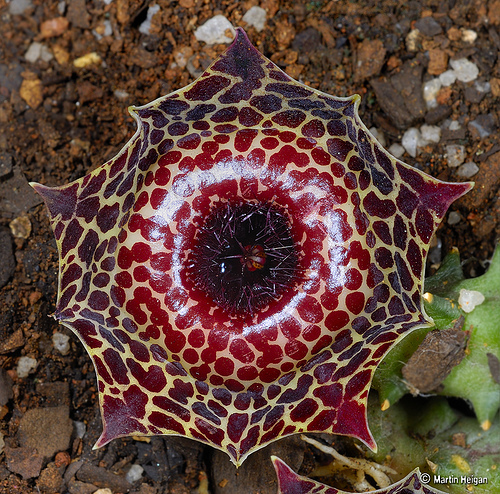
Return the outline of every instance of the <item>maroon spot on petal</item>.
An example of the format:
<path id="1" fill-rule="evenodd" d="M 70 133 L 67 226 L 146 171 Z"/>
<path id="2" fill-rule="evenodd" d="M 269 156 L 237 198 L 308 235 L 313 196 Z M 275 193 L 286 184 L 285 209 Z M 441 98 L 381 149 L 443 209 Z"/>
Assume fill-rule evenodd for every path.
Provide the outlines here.
<path id="1" fill-rule="evenodd" d="M 90 294 L 88 301 L 89 307 L 95 310 L 100 311 L 104 311 L 108 307 L 110 302 L 109 297 L 107 293 L 102 291 L 94 290 Z"/>
<path id="2" fill-rule="evenodd" d="M 171 136 L 182 136 L 186 134 L 189 130 L 189 125 L 183 122 L 175 122 L 168 126 L 167 131 Z"/>
<path id="3" fill-rule="evenodd" d="M 328 150 L 333 157 L 337 160 L 344 163 L 348 155 L 352 150 L 354 146 L 351 142 L 341 139 L 337 138 L 327 139 L 327 146 Z"/>
<path id="4" fill-rule="evenodd" d="M 371 190 L 363 200 L 363 204 L 368 214 L 372 216 L 376 216 L 384 219 L 394 215 L 396 211 L 396 207 L 393 201 L 388 199 L 384 200 L 379 199 L 377 195 Z"/>
<path id="5" fill-rule="evenodd" d="M 260 436 L 260 426 L 256 425 L 249 430 L 247 436 L 241 442 L 240 450 L 240 454 L 243 454 L 247 452 L 256 445 Z"/>
<path id="6" fill-rule="evenodd" d="M 230 85 L 231 81 L 229 78 L 217 75 L 213 75 L 199 80 L 187 91 L 184 94 L 185 98 L 192 101 L 207 101 L 211 99 L 219 92 Z"/>
<path id="7" fill-rule="evenodd" d="M 394 245 L 402 250 L 406 250 L 407 234 L 407 230 L 406 225 L 404 221 L 400 215 L 396 215 L 394 222 L 393 231 Z"/>
<path id="8" fill-rule="evenodd" d="M 239 112 L 237 107 L 232 106 L 230 107 L 226 107 L 219 110 L 210 117 L 210 120 L 217 123 L 221 123 L 234 121 L 238 116 Z"/>
<path id="9" fill-rule="evenodd" d="M 163 430 L 167 430 L 172 431 L 180 435 L 185 436 L 185 430 L 183 426 L 176 420 L 170 416 L 157 411 L 153 411 L 148 415 L 148 419 L 151 424 Z M 175 413 L 176 417 L 181 417 L 180 413 Z"/>
<path id="10" fill-rule="evenodd" d="M 245 381 L 253 381 L 257 378 L 258 374 L 259 374 L 257 369 L 255 367 L 251 366 L 244 366 L 246 367 L 242 367 L 237 370 L 237 375 L 240 380 Z"/>
<path id="11" fill-rule="evenodd" d="M 409 271 L 408 266 L 405 260 L 401 256 L 399 252 L 395 252 L 394 258 L 396 265 L 401 284 L 404 290 L 409 291 L 413 288 L 414 281 Z"/>
<path id="12" fill-rule="evenodd" d="M 278 125 L 291 128 L 295 128 L 299 126 L 306 118 L 305 113 L 299 110 L 286 110 L 276 114 L 272 117 L 272 121 Z"/>
<path id="13" fill-rule="evenodd" d="M 394 265 L 394 261 L 390 250 L 384 247 L 380 247 L 375 250 L 375 259 L 378 264 L 382 269 L 386 269 L 390 268 Z"/>
<path id="14" fill-rule="evenodd" d="M 295 361 L 299 361 L 304 358 L 305 358 L 308 352 L 308 347 L 303 343 L 297 340 L 291 340 L 286 343 L 284 348 L 286 355 L 293 359 Z"/>
<path id="15" fill-rule="evenodd" d="M 177 146 L 182 149 L 189 150 L 193 150 L 197 148 L 200 144 L 201 142 L 201 138 L 199 134 L 195 133 L 193 133 L 181 138 L 177 142 Z"/>
<path id="16" fill-rule="evenodd" d="M 236 133 L 234 145 L 236 150 L 240 152 L 246 152 L 251 146 L 253 141 L 257 135 L 258 131 L 254 129 L 241 129 Z"/>
<path id="17" fill-rule="evenodd" d="M 104 360 L 107 366 L 111 373 L 113 378 L 118 384 L 127 385 L 131 382 L 128 377 L 128 371 L 119 353 L 115 350 L 111 348 L 107 348 L 103 353 Z"/>
<path id="18" fill-rule="evenodd" d="M 373 228 L 376 234 L 384 243 L 388 245 L 392 245 L 392 237 L 387 223 L 382 221 L 375 221 L 373 224 Z"/>
<path id="19" fill-rule="evenodd" d="M 359 289 L 362 283 L 362 277 L 361 273 L 356 269 L 352 268 L 346 271 L 345 276 L 346 281 L 345 283 L 345 287 L 349 290 L 355 290 Z"/>
<path id="20" fill-rule="evenodd" d="M 405 310 L 402 302 L 397 296 L 393 296 L 389 302 L 388 307 L 389 312 L 391 316 L 400 315 L 404 314 Z"/>
<path id="21" fill-rule="evenodd" d="M 415 221 L 418 235 L 425 244 L 430 243 L 429 242 L 434 230 L 434 221 L 432 216 L 430 212 L 422 207 L 418 207 Z"/>
<path id="22" fill-rule="evenodd" d="M 68 225 L 66 229 L 65 235 L 62 242 L 61 249 L 61 258 L 65 258 L 69 251 L 75 248 L 79 243 L 84 230 L 80 225 L 77 219 L 73 219 Z"/>
<path id="23" fill-rule="evenodd" d="M 256 96 L 251 99 L 249 103 L 260 111 L 266 114 L 272 113 L 281 110 L 282 99 L 274 95 L 268 95 L 270 94 L 262 96 Z"/>
<path id="24" fill-rule="evenodd" d="M 141 365 L 129 357 L 126 362 L 133 376 L 136 378 L 140 385 L 149 391 L 155 393 L 161 392 L 165 387 L 167 383 L 163 371 L 159 366 L 153 365 L 149 366 L 146 371 Z"/>
<path id="25" fill-rule="evenodd" d="M 270 83 L 266 85 L 266 90 L 279 93 L 286 98 L 303 98 L 311 96 L 314 93 L 310 90 L 298 85 L 287 83 Z"/>
<path id="26" fill-rule="evenodd" d="M 323 311 L 321 306 L 318 301 L 314 297 L 307 295 L 299 302 L 297 306 L 297 310 L 299 315 L 304 321 L 312 323 L 316 323 L 320 322 L 323 318 Z"/>
<path id="27" fill-rule="evenodd" d="M 230 440 L 236 443 L 241 439 L 241 436 L 248 424 L 248 414 L 233 413 L 229 416 L 227 430 L 228 435 Z"/>
<path id="28" fill-rule="evenodd" d="M 231 375 L 234 371 L 234 363 L 230 358 L 226 357 L 220 357 L 215 361 L 214 368 L 218 375 L 223 376 L 227 376 Z"/>
<path id="29" fill-rule="evenodd" d="M 240 110 L 240 112 L 238 116 L 240 124 L 247 127 L 253 127 L 257 125 L 263 118 L 263 116 L 252 108 L 245 107 Z"/>
<path id="30" fill-rule="evenodd" d="M 213 426 L 204 420 L 199 418 L 195 418 L 195 424 L 198 428 L 201 433 L 208 439 L 217 445 L 221 445 L 225 435 L 223 430 Z"/>
<path id="31" fill-rule="evenodd" d="M 365 297 L 363 292 L 353 292 L 355 293 L 350 293 L 346 295 L 346 306 L 348 310 L 354 314 L 359 314 L 363 310 L 365 303 Z"/>
<path id="32" fill-rule="evenodd" d="M 304 398 L 308 392 L 311 385 L 313 381 L 313 377 L 309 375 L 304 375 L 298 378 L 297 386 L 294 390 L 289 388 L 285 390 L 276 403 L 291 403 L 296 402 Z"/>
<path id="33" fill-rule="evenodd" d="M 98 213 L 96 218 L 97 224 L 103 233 L 107 232 L 117 225 L 119 213 L 120 213 L 119 204 L 115 202 L 115 204 L 111 206 L 105 205 L 101 208 Z"/>
<path id="34" fill-rule="evenodd" d="M 290 417 L 293 422 L 304 422 L 315 414 L 319 407 L 317 401 L 311 398 L 306 398 L 295 407 L 291 412 Z"/>
<path id="35" fill-rule="evenodd" d="M 260 371 L 259 376 L 261 381 L 266 383 L 270 383 L 275 381 L 278 379 L 281 372 L 277 369 L 273 368 L 265 368 Z"/>
<path id="36" fill-rule="evenodd" d="M 82 273 L 82 269 L 80 265 L 75 262 L 70 264 L 65 267 L 65 270 L 61 278 L 61 292 L 71 283 L 72 283 L 81 277 Z"/>
<path id="37" fill-rule="evenodd" d="M 336 410 L 323 410 L 308 424 L 307 429 L 309 431 L 316 432 L 331 429 L 336 417 Z M 335 406 L 331 408 L 336 408 Z"/>
<path id="38" fill-rule="evenodd" d="M 414 210 L 417 208 L 419 201 L 417 195 L 408 189 L 405 185 L 401 185 L 399 193 L 396 199 L 398 210 L 402 212 L 408 219 L 412 218 Z"/>
<path id="39" fill-rule="evenodd" d="M 239 338 L 232 341 L 229 347 L 229 350 L 234 357 L 238 360 L 243 363 L 249 363 L 253 362 L 255 358 L 255 354 L 250 348 L 244 339 Z"/>
<path id="40" fill-rule="evenodd" d="M 420 277 L 422 273 L 423 258 L 420 249 L 415 241 L 412 238 L 408 244 L 408 249 L 406 255 L 408 261 L 410 265 L 411 269 L 413 273 L 416 277 Z"/>
<path id="41" fill-rule="evenodd" d="M 260 142 L 260 146 L 261 146 L 265 149 L 270 150 L 274 149 L 279 146 L 279 141 L 277 138 L 273 137 L 264 137 Z"/>
<path id="42" fill-rule="evenodd" d="M 341 329 L 349 322 L 350 318 L 347 312 L 340 310 L 335 311 L 331 311 L 325 319 L 325 324 L 326 328 L 330 331 L 337 331 Z"/>
<path id="43" fill-rule="evenodd" d="M 317 119 L 309 121 L 305 123 L 301 130 L 302 134 L 306 137 L 319 138 L 323 136 L 325 132 L 325 128 L 323 122 Z"/>

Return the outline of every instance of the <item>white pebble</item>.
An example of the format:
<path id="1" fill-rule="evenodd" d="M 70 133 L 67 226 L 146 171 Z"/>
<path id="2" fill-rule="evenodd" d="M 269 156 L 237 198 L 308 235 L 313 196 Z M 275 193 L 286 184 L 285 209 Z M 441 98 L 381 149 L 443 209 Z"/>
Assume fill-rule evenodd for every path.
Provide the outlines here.
<path id="1" fill-rule="evenodd" d="M 262 8 L 257 6 L 253 6 L 246 12 L 242 19 L 243 21 L 252 26 L 259 32 L 263 30 L 265 25 L 266 17 L 266 11 Z"/>
<path id="2" fill-rule="evenodd" d="M 144 471 L 143 467 L 137 464 L 133 464 L 130 468 L 126 475 L 126 479 L 129 483 L 133 483 L 137 481 L 141 478 Z"/>
<path id="3" fill-rule="evenodd" d="M 473 311 L 475 307 L 481 304 L 485 301 L 485 296 L 481 292 L 473 290 L 461 289 L 460 292 L 458 302 L 464 312 L 469 313 Z"/>
<path id="4" fill-rule="evenodd" d="M 453 167 L 457 167 L 463 163 L 465 158 L 465 147 L 461 145 L 447 145 L 446 148 L 446 154 L 447 158 L 448 166 Z"/>
<path id="5" fill-rule="evenodd" d="M 13 15 L 18 15 L 24 13 L 24 11 L 32 7 L 32 1 L 30 0 L 11 0 L 9 4 L 9 13 Z"/>
<path id="6" fill-rule="evenodd" d="M 404 147 L 397 143 L 393 143 L 388 149 L 388 150 L 393 156 L 397 158 L 401 158 L 403 155 L 405 151 Z"/>
<path id="7" fill-rule="evenodd" d="M 442 86 L 447 87 L 451 85 L 455 82 L 457 78 L 456 73 L 452 70 L 447 70 L 439 75 L 439 79 L 442 85 Z"/>
<path id="8" fill-rule="evenodd" d="M 97 490 L 92 494 L 113 494 L 113 492 L 108 488 L 101 488 Z"/>
<path id="9" fill-rule="evenodd" d="M 460 123 L 456 120 L 451 120 L 453 121 L 450 121 L 448 129 L 452 131 L 459 130 L 461 127 Z"/>
<path id="10" fill-rule="evenodd" d="M 450 64 L 455 73 L 458 80 L 464 82 L 469 82 L 473 81 L 478 77 L 479 71 L 477 65 L 464 58 L 456 60 L 451 60 Z"/>
<path id="11" fill-rule="evenodd" d="M 128 98 L 129 97 L 129 93 L 124 90 L 118 89 L 116 89 L 113 94 L 114 94 L 115 97 L 120 100 L 124 100 Z"/>
<path id="12" fill-rule="evenodd" d="M 0 432 L 0 453 L 2 453 L 4 449 L 5 445 L 4 437 L 3 433 Z"/>
<path id="13" fill-rule="evenodd" d="M 68 335 L 61 333 L 57 332 L 52 335 L 52 340 L 54 347 L 57 351 L 63 355 L 67 355 L 70 350 L 70 339 Z"/>
<path id="14" fill-rule="evenodd" d="M 147 17 L 146 15 L 146 20 L 143 21 L 139 27 L 139 31 L 144 34 L 149 34 L 150 32 L 151 26 L 151 22 L 154 15 L 160 10 L 160 6 L 155 4 L 148 6 Z"/>
<path id="15" fill-rule="evenodd" d="M 437 143 L 440 141 L 441 137 L 441 131 L 440 127 L 432 125 L 427 125 L 425 124 L 421 126 L 420 131 L 424 140 L 428 142 Z"/>
<path id="16" fill-rule="evenodd" d="M 82 438 L 85 436 L 86 431 L 87 427 L 85 423 L 80 421 L 73 421 L 76 436 L 81 439 Z"/>
<path id="17" fill-rule="evenodd" d="M 60 0 L 62 1 L 59 1 L 57 7 L 58 11 L 61 16 L 65 16 L 64 15 L 66 11 L 66 3 L 64 0 Z"/>
<path id="18" fill-rule="evenodd" d="M 386 146 L 386 142 L 385 137 L 382 131 L 381 131 L 375 127 L 371 127 L 369 130 L 373 136 L 377 139 L 380 144 L 385 147 Z"/>
<path id="19" fill-rule="evenodd" d="M 475 163 L 471 161 L 461 165 L 458 169 L 457 172 L 458 175 L 465 178 L 470 178 L 476 174 L 479 170 L 479 168 L 476 163 Z"/>
<path id="20" fill-rule="evenodd" d="M 437 106 L 436 98 L 438 93 L 442 86 L 441 82 L 439 78 L 434 78 L 424 83 L 423 88 L 423 96 L 425 101 L 428 108 L 433 108 Z"/>
<path id="21" fill-rule="evenodd" d="M 222 15 L 216 15 L 195 30 L 194 34 L 197 40 L 202 41 L 210 45 L 212 44 L 227 43 L 232 42 L 232 38 L 230 38 L 225 34 L 228 29 L 234 34 L 235 32 L 232 25 L 228 19 Z"/>
<path id="22" fill-rule="evenodd" d="M 40 59 L 47 62 L 53 59 L 53 55 L 50 50 L 47 46 L 41 43 L 37 42 L 32 42 L 29 47 L 25 54 L 25 58 L 27 62 L 34 63 Z"/>
<path id="23" fill-rule="evenodd" d="M 462 29 L 462 39 L 464 42 L 472 44 L 477 39 L 478 35 L 476 31 L 468 29 Z"/>
<path id="24" fill-rule="evenodd" d="M 32 371 L 36 368 L 37 364 L 37 360 L 32 358 L 23 356 L 19 358 L 16 371 L 19 378 L 27 378 L 31 371 Z"/>
<path id="25" fill-rule="evenodd" d="M 402 145 L 411 157 L 417 157 L 417 148 L 421 141 L 422 137 L 420 132 L 417 128 L 411 127 L 404 134 L 402 138 Z"/>
<path id="26" fill-rule="evenodd" d="M 447 222 L 449 225 L 453 225 L 457 224 L 461 221 L 462 217 L 461 216 L 458 212 L 454 211 L 453 211 L 449 213 Z"/>

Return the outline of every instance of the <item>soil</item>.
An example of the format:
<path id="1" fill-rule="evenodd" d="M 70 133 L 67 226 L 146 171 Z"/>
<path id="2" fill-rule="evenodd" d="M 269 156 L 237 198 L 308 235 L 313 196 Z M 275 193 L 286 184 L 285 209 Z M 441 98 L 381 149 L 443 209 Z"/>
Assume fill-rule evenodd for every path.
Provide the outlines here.
<path id="1" fill-rule="evenodd" d="M 131 438 L 116 440 L 100 450 L 91 449 L 101 430 L 94 367 L 78 340 L 51 318 L 57 294 L 57 251 L 45 209 L 27 182 L 34 181 L 53 186 L 73 181 L 115 155 L 136 129 L 126 110 L 130 104 L 141 105 L 188 84 L 215 58 L 227 48 L 226 44 L 208 45 L 195 39 L 194 30 L 216 14 L 225 15 L 234 26 L 243 26 L 254 44 L 285 71 L 308 85 L 337 96 L 362 95 L 360 114 L 367 127 L 375 127 L 384 134 L 386 147 L 399 142 L 407 128 L 427 124 L 444 127 L 439 142 L 426 145 L 415 158 L 405 153 L 401 159 L 445 181 L 464 181 L 446 147 L 455 144 L 464 146 L 463 163 L 476 163 L 475 190 L 453 205 L 437 234 L 428 269 L 432 271 L 451 247 L 459 247 L 467 277 L 483 274 L 500 233 L 500 138 L 498 133 L 500 86 L 500 0 L 355 1 L 203 0 L 155 0 L 160 8 L 146 33 L 143 25 L 152 2 L 141 0 L 9 0 L 0 0 L 0 269 L 0 428 L 5 444 L 0 455 L 0 493 L 60 492 L 91 493 L 102 487 L 114 492 L 167 493 L 276 493 L 276 483 L 268 459 L 270 453 L 280 456 L 293 467 L 307 473 L 316 458 L 297 437 L 278 442 L 249 458 L 249 465 L 237 472 L 224 455 L 189 439 L 160 437 L 142 441 Z M 479 68 L 477 79 L 440 88 L 435 108 L 428 108 L 422 97 L 422 85 L 448 69 L 448 61 L 467 58 Z M 266 26 L 260 31 L 243 21 L 244 14 L 255 4 L 266 10 Z M 21 357 L 32 358 L 34 367 L 25 378 L 18 366 Z M 134 464 L 143 467 L 141 479 L 131 483 L 126 474 Z M 52 343 L 55 331 L 69 336 L 69 349 Z M 27 51 L 39 49 L 42 56 L 35 61 Z M 450 128 L 446 120 L 459 123 Z"/>

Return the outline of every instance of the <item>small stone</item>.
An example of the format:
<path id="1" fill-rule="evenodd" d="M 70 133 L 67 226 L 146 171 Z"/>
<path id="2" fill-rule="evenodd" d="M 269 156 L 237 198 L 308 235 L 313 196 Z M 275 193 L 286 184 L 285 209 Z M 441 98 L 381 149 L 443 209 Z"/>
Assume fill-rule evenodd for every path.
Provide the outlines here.
<path id="1" fill-rule="evenodd" d="M 386 51 L 381 40 L 377 39 L 371 40 L 365 39 L 358 45 L 356 59 L 355 73 L 354 77 L 357 82 L 377 75 L 380 71 L 383 65 L 386 53 Z"/>
<path id="2" fill-rule="evenodd" d="M 0 288 L 2 287 L 7 283 L 14 273 L 16 266 L 16 261 L 13 252 L 12 244 L 12 240 L 11 236 L 9 232 L 6 228 L 0 227 L 0 256 L 1 260 L 0 265 Z"/>
<path id="3" fill-rule="evenodd" d="M 483 139 L 489 136 L 496 131 L 496 125 L 494 116 L 491 114 L 484 115 L 479 115 L 476 119 L 469 122 L 468 125 L 468 129 L 471 133 L 475 139 Z"/>
<path id="4" fill-rule="evenodd" d="M 229 30 L 234 36 L 235 32 L 233 27 L 229 20 L 222 15 L 216 15 L 195 30 L 194 34 L 197 40 L 202 41 L 210 45 L 224 43 L 231 43 L 233 39 L 226 35 L 226 31 Z"/>
<path id="5" fill-rule="evenodd" d="M 457 170 L 457 175 L 458 175 L 465 178 L 470 178 L 474 176 L 479 170 L 479 168 L 476 163 L 470 161 L 459 166 Z"/>
<path id="6" fill-rule="evenodd" d="M 421 139 L 421 133 L 417 128 L 411 127 L 404 134 L 402 140 L 402 145 L 411 157 L 417 157 L 417 147 Z"/>
<path id="7" fill-rule="evenodd" d="M 69 407 L 65 405 L 61 406 L 29 409 L 20 420 L 18 434 L 20 445 L 24 447 L 35 448 L 42 457 L 46 459 L 51 459 L 57 452 L 67 450 L 70 445 L 70 441 L 73 430 L 72 422 L 69 416 Z"/>
<path id="8" fill-rule="evenodd" d="M 69 21 L 64 17 L 57 17 L 43 22 L 40 26 L 40 33 L 43 38 L 47 38 L 60 36 L 68 29 L 69 25 Z"/>
<path id="9" fill-rule="evenodd" d="M 377 139 L 380 144 L 384 147 L 386 146 L 386 140 L 384 135 L 383 132 L 375 127 L 371 127 L 369 130 L 375 139 Z"/>
<path id="10" fill-rule="evenodd" d="M 0 433 L 0 454 L 2 453 L 5 447 L 5 444 L 4 437 L 3 433 Z"/>
<path id="11" fill-rule="evenodd" d="M 37 453 L 36 448 L 24 447 L 15 448 L 5 447 L 5 452 L 7 468 L 12 472 L 21 475 L 25 480 L 39 476 L 43 463 L 43 457 Z"/>
<path id="12" fill-rule="evenodd" d="M 31 63 L 34 63 L 40 59 L 46 62 L 48 62 L 54 58 L 54 56 L 46 45 L 38 42 L 32 42 L 25 54 L 25 60 Z"/>
<path id="13" fill-rule="evenodd" d="M 36 482 L 37 486 L 42 493 L 46 494 L 56 494 L 61 492 L 64 482 L 61 474 L 59 470 L 54 463 L 50 462 L 41 472 L 39 477 Z"/>
<path id="14" fill-rule="evenodd" d="M 460 292 L 458 302 L 464 312 L 469 313 L 473 311 L 475 307 L 482 304 L 485 300 L 485 296 L 481 292 L 473 290 L 461 289 Z"/>
<path id="15" fill-rule="evenodd" d="M 43 100 L 43 92 L 42 84 L 40 80 L 36 78 L 32 79 L 24 79 L 22 83 L 20 88 L 19 93 L 21 97 L 31 108 L 35 110 L 39 107 Z"/>
<path id="16" fill-rule="evenodd" d="M 500 78 L 491 78 L 489 82 L 490 82 L 491 91 L 493 96 L 497 98 L 500 97 Z"/>
<path id="17" fill-rule="evenodd" d="M 264 9 L 258 6 L 253 6 L 246 12 L 242 19 L 245 22 L 249 25 L 252 26 L 259 32 L 263 30 L 265 25 L 267 13 Z"/>
<path id="18" fill-rule="evenodd" d="M 29 238 L 30 234 L 31 234 L 32 226 L 28 216 L 23 215 L 23 216 L 18 217 L 13 220 L 9 223 L 9 227 L 13 236 L 16 238 L 25 239 Z"/>
<path id="19" fill-rule="evenodd" d="M 407 50 L 411 52 L 415 52 L 419 50 L 419 46 L 421 41 L 422 35 L 418 29 L 412 29 L 408 34 L 405 39 Z"/>
<path id="20" fill-rule="evenodd" d="M 0 152 L 0 178 L 7 175 L 11 173 L 12 169 L 13 162 L 13 158 L 11 154 L 3 152 Z"/>
<path id="21" fill-rule="evenodd" d="M 0 368 L 0 408 L 7 404 L 9 400 L 13 398 L 13 382 L 10 376 L 5 370 Z"/>
<path id="22" fill-rule="evenodd" d="M 405 151 L 405 148 L 399 144 L 397 143 L 393 143 L 388 149 L 391 154 L 398 159 L 402 157 Z"/>
<path id="23" fill-rule="evenodd" d="M 452 226 L 453 225 L 457 224 L 461 221 L 462 217 L 461 216 L 458 212 L 454 211 L 453 211 L 449 213 L 447 223 Z"/>
<path id="24" fill-rule="evenodd" d="M 182 68 L 186 67 L 187 64 L 189 60 L 193 55 L 193 50 L 192 48 L 187 46 L 183 46 L 176 49 L 173 54 L 174 58 L 175 61 L 178 67 Z"/>
<path id="25" fill-rule="evenodd" d="M 119 89 L 116 89 L 113 94 L 117 99 L 122 100 L 122 101 L 127 99 L 130 95 L 127 91 Z"/>
<path id="26" fill-rule="evenodd" d="M 148 7 L 146 19 L 143 21 L 139 27 L 139 31 L 144 34 L 150 34 L 152 20 L 153 16 L 159 12 L 160 10 L 160 6 L 156 4 L 153 4 Z"/>
<path id="27" fill-rule="evenodd" d="M 429 74 L 434 75 L 439 75 L 446 71 L 448 63 L 448 54 L 444 50 L 438 49 L 428 49 L 429 58 L 429 62 L 427 70 Z"/>
<path id="28" fill-rule="evenodd" d="M 441 88 L 441 82 L 439 78 L 434 78 L 424 83 L 423 88 L 423 97 L 425 101 L 428 108 L 433 108 L 437 106 L 436 98 Z"/>
<path id="29" fill-rule="evenodd" d="M 131 483 L 131 484 L 141 479 L 144 469 L 143 467 L 137 464 L 133 464 L 130 468 L 125 477 L 127 481 Z"/>
<path id="30" fill-rule="evenodd" d="M 456 81 L 457 77 L 456 73 L 452 70 L 447 70 L 439 75 L 439 79 L 442 85 L 446 87 L 451 85 Z"/>
<path id="31" fill-rule="evenodd" d="M 478 77 L 479 71 L 477 65 L 464 58 L 459 59 L 450 61 L 450 65 L 454 71 L 458 80 L 462 82 L 469 82 L 473 81 Z"/>
<path id="32" fill-rule="evenodd" d="M 12 15 L 20 15 L 24 13 L 24 12 L 32 7 L 32 0 L 12 0 L 8 3 L 9 7 L 9 13 Z"/>
<path id="33" fill-rule="evenodd" d="M 417 20 L 415 23 L 415 27 L 426 37 L 432 37 L 442 33 L 442 29 L 439 23 L 432 17 L 428 16 Z"/>
<path id="34" fill-rule="evenodd" d="M 73 61 L 73 65 L 77 68 L 84 68 L 91 65 L 96 65 L 102 63 L 102 60 L 100 56 L 95 52 L 91 52 L 78 58 Z"/>
<path id="35" fill-rule="evenodd" d="M 447 158 L 448 166 L 453 167 L 457 167 L 463 163 L 465 158 L 465 147 L 462 145 L 449 145 L 445 147 L 446 153 Z"/>
<path id="36" fill-rule="evenodd" d="M 36 367 L 38 363 L 36 359 L 31 358 L 29 357 L 23 356 L 19 358 L 16 371 L 19 378 L 26 378 Z"/>
<path id="37" fill-rule="evenodd" d="M 113 494 L 112 490 L 108 488 L 104 488 L 96 490 L 93 494 Z"/>
<path id="38" fill-rule="evenodd" d="M 52 50 L 54 54 L 54 56 L 56 60 L 59 65 L 64 65 L 68 63 L 70 59 L 70 56 L 68 51 L 61 46 L 56 44 L 52 46 Z"/>
<path id="39" fill-rule="evenodd" d="M 81 439 L 85 436 L 86 430 L 87 427 L 85 423 L 80 421 L 74 421 L 73 423 L 74 425 L 76 437 L 80 438 Z"/>
<path id="40" fill-rule="evenodd" d="M 425 125 L 425 124 L 421 126 L 420 130 L 423 140 L 433 143 L 437 143 L 440 141 L 441 137 L 441 131 L 440 127 L 433 125 Z"/>
<path id="41" fill-rule="evenodd" d="M 462 40 L 467 43 L 471 44 L 474 43 L 478 36 L 477 32 L 473 30 L 469 29 L 462 29 Z"/>
<path id="42" fill-rule="evenodd" d="M 63 355 L 67 355 L 70 350 L 70 338 L 68 335 L 61 333 L 57 332 L 52 335 L 52 340 L 55 350 L 56 350 Z"/>
<path id="43" fill-rule="evenodd" d="M 493 1 L 489 2 L 488 17 L 489 22 L 493 25 L 500 25 L 500 0 L 491 0 Z"/>

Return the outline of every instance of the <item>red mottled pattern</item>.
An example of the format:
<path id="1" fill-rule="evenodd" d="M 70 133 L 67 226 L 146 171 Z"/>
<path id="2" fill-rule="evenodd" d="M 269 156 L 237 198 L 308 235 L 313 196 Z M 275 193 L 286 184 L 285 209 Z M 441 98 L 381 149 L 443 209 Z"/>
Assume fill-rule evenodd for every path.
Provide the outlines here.
<path id="1" fill-rule="evenodd" d="M 278 477 L 278 494 L 350 494 L 345 491 L 328 486 L 324 484 L 305 477 L 300 476 L 293 471 L 289 466 L 280 459 L 276 457 L 271 457 Z M 386 488 L 377 489 L 376 494 L 444 494 L 443 492 L 427 485 L 422 480 L 420 470 L 417 468 L 410 473 L 406 477 Z"/>
<path id="2" fill-rule="evenodd" d="M 74 183 L 55 188 L 34 185 L 47 204 L 60 255 L 59 293 L 55 317 L 78 335 L 94 361 L 98 378 L 104 430 L 97 446 L 102 446 L 114 438 L 134 434 L 178 434 L 197 439 L 227 452 L 238 465 L 253 451 L 278 438 L 298 432 L 327 432 L 355 436 L 372 448 L 376 447 L 366 421 L 366 401 L 374 369 L 397 340 L 414 328 L 429 324 L 421 299 L 423 272 L 430 239 L 451 203 L 470 189 L 470 184 L 445 184 L 393 158 L 376 142 L 358 117 L 359 96 L 336 98 L 304 86 L 288 77 L 254 48 L 240 28 L 232 45 L 199 79 L 183 89 L 131 111 L 139 129 L 119 155 Z M 301 281 L 249 318 L 233 317 L 215 304 L 188 277 L 187 260 L 198 231 L 213 208 L 225 203 L 273 204 L 287 215 L 300 260 Z"/>

